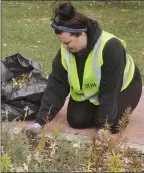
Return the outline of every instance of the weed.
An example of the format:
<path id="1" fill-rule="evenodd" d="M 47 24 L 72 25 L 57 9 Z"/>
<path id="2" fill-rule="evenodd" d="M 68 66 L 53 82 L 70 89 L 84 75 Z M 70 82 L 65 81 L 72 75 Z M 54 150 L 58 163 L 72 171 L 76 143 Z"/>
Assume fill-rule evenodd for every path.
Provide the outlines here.
<path id="1" fill-rule="evenodd" d="M 63 129 L 63 126 L 61 125 L 56 125 L 53 130 L 53 131 L 52 135 L 56 138 L 58 138 L 60 135 Z"/>
<path id="2" fill-rule="evenodd" d="M 36 149 L 36 153 L 37 151 L 39 155 L 44 151 L 46 140 L 45 136 L 46 132 L 46 126 L 44 126 L 43 130 L 42 128 L 42 133 L 40 134 L 42 134 L 38 145 Z"/>
<path id="3" fill-rule="evenodd" d="M 11 163 L 10 158 L 9 158 L 7 153 L 6 153 L 2 155 L 2 161 L 1 166 L 2 164 L 1 170 L 2 172 L 6 172 L 10 171 Z"/>
<path id="4" fill-rule="evenodd" d="M 107 170 L 109 172 L 123 172 L 122 166 L 120 158 L 120 155 L 118 154 L 113 153 L 113 154 L 108 160 L 107 167 L 108 165 Z"/>

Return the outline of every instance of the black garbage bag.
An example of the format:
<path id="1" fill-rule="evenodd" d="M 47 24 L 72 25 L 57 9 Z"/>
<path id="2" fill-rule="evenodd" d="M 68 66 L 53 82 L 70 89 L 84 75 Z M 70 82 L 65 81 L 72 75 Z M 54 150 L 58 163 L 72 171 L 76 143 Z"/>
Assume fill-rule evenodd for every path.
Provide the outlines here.
<path id="1" fill-rule="evenodd" d="M 6 83 L 13 78 L 13 73 L 6 67 L 2 61 L 1 62 L 1 100 L 5 100 L 4 92 L 4 88 Z"/>
<path id="2" fill-rule="evenodd" d="M 37 106 L 29 102 L 25 101 L 15 101 L 13 102 L 9 103 L 11 104 L 6 103 L 2 103 L 1 106 L 1 121 L 11 121 L 15 120 L 17 121 L 22 120 L 20 121 L 27 120 L 34 120 L 39 109 L 39 106 Z"/>
<path id="3" fill-rule="evenodd" d="M 6 82 L 10 80 L 11 78 L 12 80 L 13 74 L 4 64 L 2 60 L 1 62 L 1 82 Z"/>
<path id="4" fill-rule="evenodd" d="M 30 120 L 35 119 L 35 118 L 40 106 L 42 96 L 46 87 L 47 82 L 47 78 L 42 72 L 39 64 L 28 59 L 24 57 L 18 53 L 5 58 L 1 59 L 1 99 L 2 103 L 1 108 L 1 120 L 4 121 L 11 121 L 15 119 L 18 120 Z"/>
<path id="5" fill-rule="evenodd" d="M 20 54 L 16 54 L 5 58 L 1 60 L 2 62 L 2 82 L 1 87 L 2 91 L 2 101 L 7 101 L 22 100 L 26 98 L 27 100 L 32 101 L 36 101 L 41 100 L 42 95 L 46 87 L 47 79 L 47 78 L 43 73 L 40 68 L 40 65 L 37 63 L 27 59 L 21 55 Z"/>

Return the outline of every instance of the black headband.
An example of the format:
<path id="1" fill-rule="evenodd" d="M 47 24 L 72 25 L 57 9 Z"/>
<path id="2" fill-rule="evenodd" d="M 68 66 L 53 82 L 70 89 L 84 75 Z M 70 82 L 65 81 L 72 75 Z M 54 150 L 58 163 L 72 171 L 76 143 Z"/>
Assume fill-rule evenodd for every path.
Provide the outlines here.
<path id="1" fill-rule="evenodd" d="M 54 28 L 62 31 L 73 33 L 75 33 L 86 32 L 87 30 L 87 28 L 79 29 L 75 29 L 61 26 L 57 26 L 53 21 L 51 25 L 53 29 Z"/>

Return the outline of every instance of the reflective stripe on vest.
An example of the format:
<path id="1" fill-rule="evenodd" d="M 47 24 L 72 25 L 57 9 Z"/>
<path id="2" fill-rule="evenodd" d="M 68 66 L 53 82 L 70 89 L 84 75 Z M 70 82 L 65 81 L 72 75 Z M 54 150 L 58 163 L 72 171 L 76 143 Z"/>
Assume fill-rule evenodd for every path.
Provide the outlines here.
<path id="1" fill-rule="evenodd" d="M 96 105 L 99 105 L 99 93 L 98 95 L 101 77 L 101 67 L 103 63 L 102 51 L 103 51 L 104 46 L 108 40 L 114 37 L 116 37 L 115 36 L 111 34 L 104 31 L 103 31 L 101 35 L 95 45 L 93 50 L 90 53 L 87 59 L 90 60 L 88 59 L 92 59 L 93 64 L 91 64 L 89 69 L 86 70 L 92 69 L 92 72 L 94 75 L 95 81 L 94 85 L 92 82 L 90 86 L 95 86 L 96 84 L 96 88 L 92 90 L 93 89 L 85 89 L 83 85 L 81 91 L 80 88 L 78 79 L 78 75 L 75 71 L 75 78 L 77 82 L 71 81 L 71 77 L 72 73 L 71 68 L 72 65 L 76 64 L 75 59 L 75 58 L 65 47 L 64 49 L 62 45 L 61 48 L 61 53 L 62 63 L 65 69 L 67 70 L 68 74 L 68 80 L 71 87 L 71 95 L 73 99 L 79 101 L 88 100 L 92 103 Z M 133 77 L 134 71 L 134 63 L 131 57 L 127 54 L 126 55 L 126 64 L 124 72 L 123 83 L 121 90 L 121 91 L 127 88 Z M 125 41 L 119 39 L 125 48 L 126 44 Z M 83 84 L 84 86 L 84 82 L 85 76 L 83 76 Z M 87 62 L 91 62 L 91 60 L 90 61 Z M 77 87 L 74 86 L 76 85 Z"/>
<path id="2" fill-rule="evenodd" d="M 135 66 L 133 61 L 131 57 L 129 56 L 131 55 L 126 54 L 126 66 L 124 71 L 124 75 L 122 88 L 121 91 L 122 91 L 127 88 L 127 87 L 133 78 Z"/>

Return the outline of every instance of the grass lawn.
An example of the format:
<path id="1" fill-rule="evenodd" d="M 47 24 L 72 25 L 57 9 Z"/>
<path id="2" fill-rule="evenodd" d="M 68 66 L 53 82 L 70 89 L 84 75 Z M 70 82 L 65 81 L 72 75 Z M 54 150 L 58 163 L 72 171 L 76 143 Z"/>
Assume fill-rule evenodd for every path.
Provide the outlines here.
<path id="1" fill-rule="evenodd" d="M 52 5 L 54 1 L 3 1 L 2 2 L 2 58 L 19 52 L 28 57 L 40 63 L 44 71 L 48 75 L 51 71 L 51 65 L 52 61 L 56 54 L 59 48 L 60 44 L 52 30 L 50 26 L 50 20 L 52 13 Z M 144 2 L 108 2 L 81 1 L 73 2 L 79 11 L 83 12 L 92 18 L 97 20 L 102 28 L 107 31 L 110 32 L 127 41 L 127 51 L 133 58 L 140 69 L 144 84 L 144 21 L 143 23 L 144 15 Z"/>

